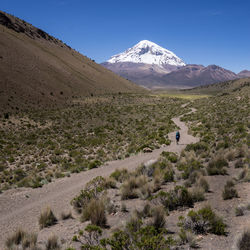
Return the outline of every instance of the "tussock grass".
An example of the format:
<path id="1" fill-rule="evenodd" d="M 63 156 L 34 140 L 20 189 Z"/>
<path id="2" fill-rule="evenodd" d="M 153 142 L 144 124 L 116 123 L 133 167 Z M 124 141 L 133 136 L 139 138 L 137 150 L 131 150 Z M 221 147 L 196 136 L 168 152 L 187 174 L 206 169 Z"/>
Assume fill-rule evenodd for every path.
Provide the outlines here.
<path id="1" fill-rule="evenodd" d="M 152 226 L 158 231 L 164 228 L 166 223 L 165 216 L 166 213 L 163 207 L 161 206 L 157 206 L 159 207 L 155 207 L 152 212 L 153 215 L 150 224 Z"/>
<path id="2" fill-rule="evenodd" d="M 51 226 L 57 223 L 57 219 L 54 214 L 50 207 L 48 207 L 42 211 L 39 218 L 39 225 L 41 229 L 47 227 Z"/>
<path id="3" fill-rule="evenodd" d="M 107 222 L 105 210 L 105 205 L 103 201 L 102 200 L 98 200 L 94 199 L 90 201 L 90 202 L 83 210 L 81 218 L 82 221 L 90 220 L 92 224 L 99 226 L 104 227 L 107 225 Z"/>
<path id="4" fill-rule="evenodd" d="M 234 187 L 235 185 L 233 181 L 227 181 L 227 182 L 224 187 L 224 189 L 222 193 L 222 196 L 224 200 L 232 199 L 233 198 L 237 198 L 239 197 L 238 194 L 237 190 Z"/>
<path id="5" fill-rule="evenodd" d="M 21 229 L 18 229 L 18 230 L 8 237 L 5 243 L 6 247 L 9 249 L 21 249 L 19 248 L 26 249 L 31 249 L 36 250 L 40 249 L 37 246 L 37 234 L 33 233 L 28 233 Z"/>
<path id="6" fill-rule="evenodd" d="M 137 198 L 139 195 L 140 192 L 141 197 L 146 197 L 150 196 L 151 192 L 151 188 L 148 184 L 147 186 L 147 177 L 143 175 L 142 175 L 135 177 L 136 176 L 132 176 L 126 181 L 124 183 L 121 187 L 120 192 L 121 190 L 121 199 L 123 200 Z M 139 189 L 141 190 L 138 190 Z"/>
<path id="7" fill-rule="evenodd" d="M 59 243 L 58 242 L 58 237 L 54 235 L 51 235 L 48 239 L 46 243 L 46 250 L 60 250 L 61 248 Z"/>

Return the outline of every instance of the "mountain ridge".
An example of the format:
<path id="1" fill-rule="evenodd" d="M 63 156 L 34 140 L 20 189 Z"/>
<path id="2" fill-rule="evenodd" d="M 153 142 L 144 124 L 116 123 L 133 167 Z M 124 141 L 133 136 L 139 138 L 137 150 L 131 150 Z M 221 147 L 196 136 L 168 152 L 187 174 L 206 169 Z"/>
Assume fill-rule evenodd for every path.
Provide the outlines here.
<path id="1" fill-rule="evenodd" d="M 216 65 L 210 65 L 206 66 L 193 64 L 185 64 L 183 61 L 170 51 L 161 47 L 154 43 L 146 40 L 143 40 L 131 48 L 117 55 L 111 57 L 108 61 L 100 64 L 125 78 L 130 80 L 142 86 L 153 89 L 154 88 L 190 88 L 198 86 L 231 80 L 239 78 L 242 76 L 245 77 L 250 73 L 245 71 L 238 75 L 231 71 Z M 168 61 L 168 57 L 169 53 L 180 60 L 179 63 L 174 63 L 170 64 L 172 60 Z M 155 59 L 155 55 L 152 55 L 151 51 L 162 56 L 162 51 L 166 51 L 165 57 L 167 58 L 165 61 L 156 55 L 157 60 Z M 145 58 L 141 58 L 140 52 L 141 50 L 148 55 L 150 54 L 151 58 Z"/>
<path id="2" fill-rule="evenodd" d="M 165 82 L 165 86 L 172 86 L 176 85 L 182 87 L 187 87 L 187 88 L 205 85 L 229 80 L 233 80 L 237 78 L 237 75 L 233 72 L 216 65 L 209 65 L 205 67 L 206 66 L 200 65 L 191 64 L 183 67 L 178 70 L 170 72 L 170 73 L 163 76 L 163 78 Z"/>

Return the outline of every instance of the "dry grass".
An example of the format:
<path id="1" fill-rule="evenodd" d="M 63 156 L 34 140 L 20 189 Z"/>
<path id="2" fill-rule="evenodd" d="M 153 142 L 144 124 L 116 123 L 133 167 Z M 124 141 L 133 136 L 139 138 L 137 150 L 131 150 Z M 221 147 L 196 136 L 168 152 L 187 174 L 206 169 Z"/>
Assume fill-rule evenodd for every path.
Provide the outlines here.
<path id="1" fill-rule="evenodd" d="M 224 189 L 222 193 L 222 196 L 224 200 L 232 199 L 233 198 L 237 198 L 239 197 L 238 194 L 237 190 L 234 187 L 235 185 L 233 181 L 227 181 L 227 182 L 224 187 Z"/>
<path id="2" fill-rule="evenodd" d="M 203 188 L 205 192 L 208 192 L 209 190 L 209 185 L 205 178 L 204 177 L 200 177 L 197 181 L 196 183 L 197 185 L 198 186 Z"/>
<path id="3" fill-rule="evenodd" d="M 61 248 L 59 243 L 58 242 L 58 237 L 54 235 L 51 235 L 48 239 L 46 243 L 46 250 L 60 250 Z"/>
<path id="4" fill-rule="evenodd" d="M 30 249 L 35 250 L 39 248 L 36 246 L 37 242 L 37 234 L 33 233 L 28 233 L 22 230 L 23 229 L 18 229 L 12 236 L 8 237 L 5 243 L 6 247 L 9 249 L 21 249 L 19 248 L 26 249 Z"/>
<path id="5" fill-rule="evenodd" d="M 193 200 L 195 202 L 204 201 L 205 199 L 205 195 L 204 197 L 205 191 L 202 187 L 197 186 L 199 187 L 196 186 L 192 188 L 191 188 L 190 192 Z"/>
<path id="6" fill-rule="evenodd" d="M 89 202 L 89 203 L 83 210 L 81 218 L 82 221 L 90 220 L 92 224 L 103 227 L 107 226 L 107 220 L 105 210 L 105 205 L 103 201 L 101 200 L 94 199 Z"/>
<path id="7" fill-rule="evenodd" d="M 46 209 L 41 212 L 39 219 L 39 224 L 41 229 L 47 227 L 51 226 L 55 224 L 56 224 L 57 220 L 57 219 L 54 214 L 50 207 L 47 207 Z"/>
<path id="8" fill-rule="evenodd" d="M 250 229 L 248 229 L 244 232 L 243 233 L 238 241 L 237 246 L 239 250 L 249 250 L 250 248 Z"/>
<path id="9" fill-rule="evenodd" d="M 123 200 L 137 198 L 139 195 L 139 191 L 136 189 L 140 188 L 140 192 L 141 196 L 145 196 L 150 195 L 151 191 L 150 192 L 150 187 L 145 185 L 147 182 L 147 177 L 142 175 L 137 177 L 133 176 L 132 176 L 126 181 L 124 183 L 121 187 L 121 199 Z"/>
<path id="10" fill-rule="evenodd" d="M 150 197 L 153 191 L 153 189 L 152 184 L 147 183 L 145 184 L 139 188 L 138 193 L 139 197 L 142 199 L 146 199 Z"/>
<path id="11" fill-rule="evenodd" d="M 63 220 L 72 219 L 73 218 L 72 213 L 71 211 L 65 212 L 64 210 L 61 214 L 61 219 Z"/>
<path id="12" fill-rule="evenodd" d="M 159 230 L 164 228 L 166 223 L 165 216 L 166 213 L 163 207 L 161 206 L 159 206 L 154 208 L 152 213 L 153 215 L 152 219 L 150 223 L 151 226 L 155 226 L 154 227 L 158 232 Z"/>

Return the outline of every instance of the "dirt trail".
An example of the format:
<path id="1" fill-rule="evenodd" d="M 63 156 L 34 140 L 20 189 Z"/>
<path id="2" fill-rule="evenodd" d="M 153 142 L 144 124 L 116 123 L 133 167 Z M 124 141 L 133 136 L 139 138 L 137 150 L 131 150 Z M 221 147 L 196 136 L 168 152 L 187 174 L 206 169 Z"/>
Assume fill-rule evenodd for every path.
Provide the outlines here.
<path id="1" fill-rule="evenodd" d="M 153 159 L 157 159 L 162 151 L 168 151 L 175 152 L 179 154 L 186 146 L 188 144 L 197 142 L 199 139 L 188 134 L 188 128 L 185 123 L 180 121 L 180 117 L 172 119 L 179 128 L 181 136 L 179 145 L 176 145 L 175 138 L 175 132 L 173 132 L 168 135 L 171 141 L 171 145 L 155 150 L 151 153 L 143 153 L 121 160 L 109 162 L 101 167 L 77 174 L 73 174 L 69 177 L 62 178 L 37 189 L 21 188 L 7 191 L 0 195 L 0 250 L 4 246 L 4 242 L 7 236 L 15 231 L 19 227 L 25 230 L 35 232 L 39 232 L 38 219 L 41 210 L 47 206 L 51 207 L 54 212 L 58 215 L 62 212 L 71 208 L 70 203 L 71 199 L 82 189 L 83 189 L 86 183 L 97 176 L 108 176 L 116 169 L 126 168 L 130 170 L 133 170 L 141 164 Z M 195 110 L 190 111 L 194 112 Z"/>

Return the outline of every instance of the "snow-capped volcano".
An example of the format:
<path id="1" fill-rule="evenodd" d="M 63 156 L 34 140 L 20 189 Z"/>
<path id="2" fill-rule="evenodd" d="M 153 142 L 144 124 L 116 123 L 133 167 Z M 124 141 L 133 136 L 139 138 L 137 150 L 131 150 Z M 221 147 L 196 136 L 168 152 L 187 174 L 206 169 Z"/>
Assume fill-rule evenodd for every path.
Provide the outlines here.
<path id="1" fill-rule="evenodd" d="M 180 66 L 184 66 L 186 65 L 183 60 L 182 60 L 178 57 L 172 52 L 152 42 L 147 40 L 143 40 L 131 48 L 130 48 L 124 52 L 121 53 L 113 56 L 106 62 L 111 63 L 121 63 L 126 62 L 137 63 L 141 63 L 155 65 L 162 67 L 165 65 L 170 65 L 180 67 Z"/>
<path id="2" fill-rule="evenodd" d="M 150 88 L 187 88 L 235 79 L 239 76 L 232 72 L 215 65 L 211 65 L 206 67 L 202 65 L 186 65 L 184 61 L 178 57 L 172 52 L 154 43 L 147 40 L 143 40 L 131 48 L 122 53 L 113 56 L 106 62 L 101 63 L 101 65 L 121 76 L 140 85 Z M 247 73 L 243 72 L 244 76 Z"/>

